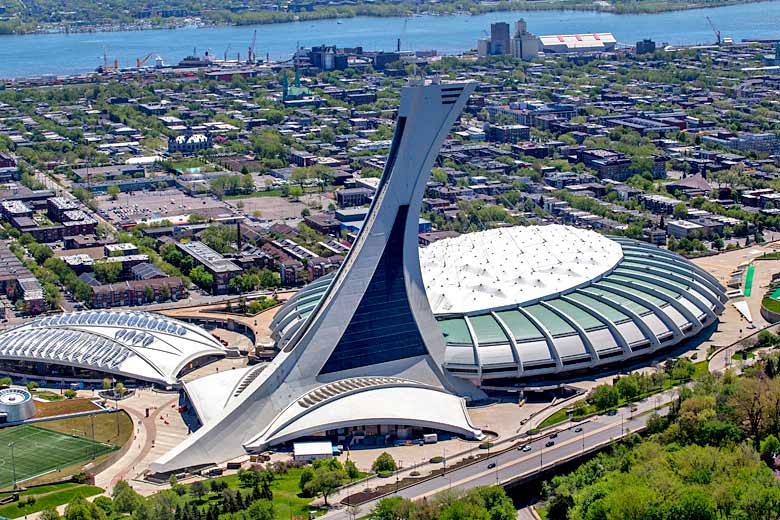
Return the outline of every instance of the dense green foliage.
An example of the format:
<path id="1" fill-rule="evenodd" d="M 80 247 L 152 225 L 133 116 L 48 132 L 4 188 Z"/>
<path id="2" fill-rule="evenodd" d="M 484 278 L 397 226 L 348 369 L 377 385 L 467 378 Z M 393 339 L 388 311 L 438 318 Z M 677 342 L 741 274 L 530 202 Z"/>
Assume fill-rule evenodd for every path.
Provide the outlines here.
<path id="1" fill-rule="evenodd" d="M 692 388 L 683 387 L 668 417 L 653 415 L 648 423 L 649 439 L 641 443 L 637 436 L 608 454 L 601 454 L 582 465 L 572 473 L 554 478 L 545 485 L 546 511 L 550 519 L 580 519 L 591 520 L 629 518 L 638 520 L 707 519 L 775 519 L 780 517 L 780 488 L 770 469 L 780 451 L 780 381 L 777 377 L 780 360 L 778 354 L 769 354 L 739 379 L 731 373 L 701 376 Z"/>

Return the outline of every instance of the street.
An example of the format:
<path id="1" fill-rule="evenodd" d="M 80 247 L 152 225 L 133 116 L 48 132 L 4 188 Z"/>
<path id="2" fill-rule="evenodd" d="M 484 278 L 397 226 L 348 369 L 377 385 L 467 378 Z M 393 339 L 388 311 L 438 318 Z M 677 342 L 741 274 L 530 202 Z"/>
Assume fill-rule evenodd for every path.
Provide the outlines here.
<path id="1" fill-rule="evenodd" d="M 635 404 L 636 411 L 632 412 L 629 407 L 620 408 L 615 415 L 599 415 L 570 428 L 558 432 L 554 439 L 549 437 L 552 432 L 529 443 L 531 452 L 524 452 L 514 449 L 486 458 L 474 464 L 449 471 L 442 475 L 399 490 L 397 496 L 414 500 L 430 497 L 447 489 L 468 489 L 479 486 L 505 484 L 522 477 L 528 476 L 574 457 L 580 453 L 608 444 L 630 432 L 643 428 L 651 414 L 637 415 L 667 403 L 674 398 L 675 391 L 668 391 Z M 357 512 L 344 508 L 332 511 L 322 517 L 331 520 L 348 520 L 368 514 L 381 498 L 360 505 Z M 555 443 L 549 447 L 544 446 L 549 442 Z M 581 432 L 575 432 L 576 428 L 581 428 Z M 496 464 L 491 468 L 487 467 Z"/>

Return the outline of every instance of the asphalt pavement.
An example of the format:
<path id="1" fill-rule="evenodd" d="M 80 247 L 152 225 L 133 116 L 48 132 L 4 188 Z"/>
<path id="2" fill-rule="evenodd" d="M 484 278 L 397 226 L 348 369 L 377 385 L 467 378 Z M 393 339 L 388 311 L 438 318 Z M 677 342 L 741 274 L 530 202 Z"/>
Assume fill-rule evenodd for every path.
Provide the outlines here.
<path id="1" fill-rule="evenodd" d="M 629 407 L 620 408 L 614 415 L 600 415 L 564 430 L 549 434 L 528 443 L 531 451 L 523 451 L 517 448 L 493 455 L 476 463 L 449 471 L 442 475 L 399 490 L 391 495 L 416 500 L 426 498 L 448 489 L 469 489 L 475 487 L 508 483 L 529 476 L 578 456 L 582 453 L 606 445 L 630 432 L 644 427 L 650 414 L 637 415 L 651 410 L 660 403 L 667 403 L 675 395 L 671 392 L 666 392 L 636 404 L 633 413 Z M 351 520 L 368 514 L 381 498 L 366 503 L 351 511 L 344 507 L 332 511 L 320 518 L 331 520 Z"/>

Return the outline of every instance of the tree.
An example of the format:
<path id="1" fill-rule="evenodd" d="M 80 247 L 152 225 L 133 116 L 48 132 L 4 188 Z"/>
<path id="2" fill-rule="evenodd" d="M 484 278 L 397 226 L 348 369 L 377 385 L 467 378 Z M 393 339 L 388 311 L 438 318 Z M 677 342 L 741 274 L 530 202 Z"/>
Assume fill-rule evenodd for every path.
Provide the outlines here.
<path id="1" fill-rule="evenodd" d="M 64 391 L 64 396 L 68 399 L 72 399 L 76 397 L 77 396 L 77 392 L 76 391 L 72 389 L 69 389 Z"/>
<path id="2" fill-rule="evenodd" d="M 189 494 L 198 499 L 202 498 L 206 494 L 207 490 L 205 485 L 202 480 L 197 480 L 190 485 Z"/>
<path id="3" fill-rule="evenodd" d="M 117 200 L 119 193 L 120 195 L 120 190 L 118 186 L 114 185 L 110 185 L 107 189 L 107 193 L 110 195 L 111 200 Z"/>
<path id="4" fill-rule="evenodd" d="M 632 376 L 628 376 L 619 378 L 615 385 L 618 394 L 624 399 L 629 401 L 635 398 L 640 392 L 637 378 Z"/>
<path id="5" fill-rule="evenodd" d="M 98 507 L 94 504 L 85 500 L 83 497 L 78 496 L 73 499 L 65 509 L 64 520 L 104 520 L 106 517 L 105 513 Z"/>
<path id="6" fill-rule="evenodd" d="M 213 285 L 213 277 L 202 265 L 198 265 L 190 271 L 189 275 L 193 282 L 200 287 L 205 290 L 211 290 Z"/>
<path id="7" fill-rule="evenodd" d="M 322 495 L 326 506 L 328 505 L 328 496 L 345 483 L 347 476 L 343 470 L 333 470 L 326 466 L 322 466 L 315 470 L 313 477 L 305 486 L 305 490 L 313 496 Z"/>
<path id="8" fill-rule="evenodd" d="M 0 387 L 6 387 L 11 386 L 12 383 L 12 379 L 9 377 L 2 377 L 4 378 L 0 378 Z"/>
<path id="9" fill-rule="evenodd" d="M 119 280 L 119 278 L 122 272 L 122 263 L 120 262 L 109 261 L 103 260 L 104 261 L 95 262 L 93 266 L 93 270 L 96 277 L 103 283 L 113 283 Z"/>
<path id="10" fill-rule="evenodd" d="M 617 406 L 619 399 L 618 391 L 612 386 L 607 384 L 603 384 L 595 387 L 591 392 L 590 399 L 598 410 L 605 410 Z"/>
<path id="11" fill-rule="evenodd" d="M 414 504 L 407 500 L 396 496 L 381 499 L 368 516 L 370 520 L 397 520 L 411 517 L 407 513 L 414 508 Z"/>
<path id="12" fill-rule="evenodd" d="M 251 503 L 244 513 L 244 517 L 248 520 L 273 520 L 275 517 L 275 511 L 272 501 L 261 499 Z"/>
<path id="13" fill-rule="evenodd" d="M 144 288 L 144 293 L 146 302 L 149 303 L 153 301 L 155 296 L 155 292 L 153 288 L 149 286 L 148 286 Z"/>
<path id="14" fill-rule="evenodd" d="M 32 381 L 27 383 L 26 387 L 30 392 L 34 392 L 39 388 L 39 384 L 36 382 Z"/>
<path id="15" fill-rule="evenodd" d="M 307 485 L 314 477 L 314 470 L 310 467 L 308 467 L 303 469 L 300 475 L 299 480 L 299 489 L 304 493 L 308 494 Z"/>
<path id="16" fill-rule="evenodd" d="M 125 385 L 121 382 L 117 382 L 114 388 L 114 395 L 119 397 L 123 397 L 126 391 Z"/>
<path id="17" fill-rule="evenodd" d="M 92 502 L 108 515 L 113 512 L 113 502 L 111 498 L 106 496 L 97 496 Z"/>
<path id="18" fill-rule="evenodd" d="M 386 452 L 382 452 L 372 464 L 372 471 L 376 473 L 387 473 L 396 471 L 397 468 L 396 463 L 391 455 Z"/>
<path id="19" fill-rule="evenodd" d="M 112 386 L 112 380 L 109 378 L 104 378 L 102 382 L 102 386 L 104 390 L 109 390 Z"/>
<path id="20" fill-rule="evenodd" d="M 48 259 L 53 256 L 53 251 L 49 246 L 35 242 L 32 242 L 27 248 L 30 254 L 35 260 L 38 264 L 42 264 Z"/>
<path id="21" fill-rule="evenodd" d="M 352 460 L 348 459 L 344 465 L 347 476 L 352 480 L 356 479 L 360 477 L 360 472 L 355 464 Z"/>
<path id="22" fill-rule="evenodd" d="M 114 486 L 112 492 L 112 496 L 114 503 L 114 508 L 117 512 L 129 514 L 133 512 L 136 508 L 143 500 L 141 496 L 124 480 L 119 480 Z"/>
<path id="23" fill-rule="evenodd" d="M 38 518 L 38 520 L 60 520 L 61 518 L 55 509 L 44 509 Z"/>
<path id="24" fill-rule="evenodd" d="M 775 435 L 769 434 L 765 439 L 761 441 L 760 446 L 760 454 L 762 458 L 765 462 L 771 463 L 773 458 L 779 454 L 780 454 L 780 441 Z"/>
<path id="25" fill-rule="evenodd" d="M 673 213 L 674 219 L 686 219 L 688 216 L 688 210 L 686 204 L 682 203 L 679 203 L 674 206 Z"/>

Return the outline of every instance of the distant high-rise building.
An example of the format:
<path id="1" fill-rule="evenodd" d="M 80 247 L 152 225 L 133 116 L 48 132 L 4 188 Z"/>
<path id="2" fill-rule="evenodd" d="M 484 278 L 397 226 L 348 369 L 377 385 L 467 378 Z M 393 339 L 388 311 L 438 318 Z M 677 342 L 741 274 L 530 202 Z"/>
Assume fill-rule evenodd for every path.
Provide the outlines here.
<path id="1" fill-rule="evenodd" d="M 515 23 L 515 31 L 511 43 L 510 52 L 513 57 L 519 58 L 525 60 L 531 59 L 537 56 L 541 47 L 538 38 L 533 34 L 527 31 L 527 25 L 525 19 L 521 19 Z"/>
<path id="2" fill-rule="evenodd" d="M 509 54 L 510 50 L 510 27 L 508 23 L 504 22 L 498 22 L 491 24 L 490 54 L 495 55 L 500 55 Z"/>
<path id="3" fill-rule="evenodd" d="M 509 23 L 499 22 L 491 24 L 491 29 L 490 38 L 480 39 L 477 43 L 477 47 L 478 55 L 483 57 L 493 55 L 511 55 L 514 57 L 527 60 L 536 57 L 541 49 L 541 45 L 537 37 L 528 31 L 525 19 L 521 19 L 515 23 L 514 34 L 510 37 Z"/>
<path id="4" fill-rule="evenodd" d="M 653 53 L 656 49 L 656 45 L 654 41 L 650 39 L 645 39 L 636 43 L 636 54 L 642 54 Z"/>

